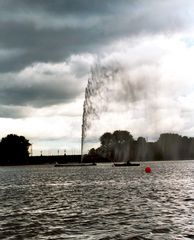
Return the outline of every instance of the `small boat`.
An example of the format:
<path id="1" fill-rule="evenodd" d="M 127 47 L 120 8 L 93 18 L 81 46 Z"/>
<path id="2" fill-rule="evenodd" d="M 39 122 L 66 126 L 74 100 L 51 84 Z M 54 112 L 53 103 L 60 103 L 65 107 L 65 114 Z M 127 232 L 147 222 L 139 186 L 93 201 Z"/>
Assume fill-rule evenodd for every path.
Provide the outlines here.
<path id="1" fill-rule="evenodd" d="M 113 163 L 113 166 L 118 167 L 132 166 L 140 166 L 140 164 L 138 163 L 132 163 L 128 161 L 129 162 L 122 162 L 118 163 L 120 162 L 116 163 Z"/>
<path id="2" fill-rule="evenodd" d="M 94 163 L 67 163 L 61 164 L 57 163 L 53 166 L 58 167 L 77 167 L 90 166 L 94 166 L 98 164 Z"/>

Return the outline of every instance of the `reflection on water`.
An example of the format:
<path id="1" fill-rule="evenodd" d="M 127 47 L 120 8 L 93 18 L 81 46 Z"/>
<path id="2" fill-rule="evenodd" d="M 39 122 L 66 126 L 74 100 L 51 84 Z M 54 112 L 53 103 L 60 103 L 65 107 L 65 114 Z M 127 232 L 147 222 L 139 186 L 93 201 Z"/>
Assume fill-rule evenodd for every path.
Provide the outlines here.
<path id="1" fill-rule="evenodd" d="M 51 166 L 9 167 L 0 167 L 0 239 L 88 239 L 92 240 L 101 239 L 107 240 L 112 239 L 123 239 L 127 240 L 144 239 L 194 239 L 194 161 L 186 161 L 184 162 L 171 162 L 149 163 L 154 171 L 150 174 L 146 174 L 144 170 L 147 164 L 145 163 L 138 167 L 129 167 L 115 168 L 110 165 L 100 165 L 92 167 L 55 168 Z"/>

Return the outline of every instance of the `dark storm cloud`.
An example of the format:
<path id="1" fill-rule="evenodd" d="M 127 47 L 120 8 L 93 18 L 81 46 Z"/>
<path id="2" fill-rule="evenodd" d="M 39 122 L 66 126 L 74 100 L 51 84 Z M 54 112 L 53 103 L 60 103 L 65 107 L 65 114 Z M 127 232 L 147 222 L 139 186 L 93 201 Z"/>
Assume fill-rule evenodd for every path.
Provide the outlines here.
<path id="1" fill-rule="evenodd" d="M 28 105 L 36 107 L 50 106 L 51 105 L 58 104 L 62 102 L 64 103 L 72 101 L 77 95 L 80 92 L 78 91 L 72 87 L 68 86 L 58 86 L 50 84 L 49 86 L 41 85 L 38 84 L 28 88 L 24 88 L 20 86 L 15 87 L 10 87 L 6 89 L 3 89 L 3 91 L 0 91 L 0 97 L 1 103 L 6 104 L 4 105 L 28 106 Z"/>
<path id="2" fill-rule="evenodd" d="M 0 49 L 11 50 L 18 49 L 18 54 L 9 59 L 4 59 L 0 57 L 0 72 L 17 71 L 35 62 L 58 62 L 63 60 L 72 54 L 87 52 L 98 52 L 100 48 L 112 41 L 123 37 L 134 36 L 140 34 L 154 34 L 152 33 L 175 31 L 186 26 L 184 15 L 184 10 L 179 7 L 184 6 L 183 0 L 173 1 L 150 1 L 105 0 L 101 1 L 97 0 L 49 0 L 45 1 L 36 0 L 32 1 L 28 0 L 5 0 L 0 2 L 0 31 L 1 35 L 0 42 Z M 188 1 L 188 6 L 191 2 L 192 1 Z"/>
<path id="3" fill-rule="evenodd" d="M 7 0 L 3 2 L 3 6 L 5 7 L 9 7 L 13 9 L 30 9 L 28 8 L 35 10 L 44 10 L 50 12 L 59 14 L 63 14 L 64 12 L 71 13 L 87 12 L 90 11 L 103 10 L 104 8 L 104 4 L 102 4 L 102 1 L 96 0 L 81 0 L 83 1 L 77 0 L 54 0 L 56 1 L 50 0 L 37 0 L 33 1 L 29 0 L 17 0 L 17 4 L 15 5 L 10 6 L 13 2 L 13 0 Z M 110 0 L 106 2 L 112 3 L 111 2 Z M 98 3 L 101 2 L 100 4 Z"/>
<path id="4" fill-rule="evenodd" d="M 15 74 L 1 75 L 0 88 L 0 102 L 3 107 L 4 111 L 8 110 L 8 114 L 10 114 L 9 109 L 14 106 L 19 107 L 23 106 L 42 107 L 63 103 L 67 103 L 75 99 L 82 91 L 80 85 L 76 84 L 75 79 L 69 74 L 63 73 L 64 76 L 62 76 L 58 73 L 47 70 L 40 70 L 40 68 L 45 68 L 41 65 L 38 70 L 38 66 L 34 66 L 35 70 L 32 68 L 27 69 L 28 72 L 20 72 L 20 74 L 16 75 Z M 17 111 L 14 111 L 13 113 L 13 114 Z"/>
<path id="5" fill-rule="evenodd" d="M 8 106 L 0 105 L 0 118 L 13 118 L 17 119 L 18 118 L 22 118 L 28 115 L 26 114 L 28 113 L 25 113 L 24 109 L 20 107 L 10 106 Z"/>

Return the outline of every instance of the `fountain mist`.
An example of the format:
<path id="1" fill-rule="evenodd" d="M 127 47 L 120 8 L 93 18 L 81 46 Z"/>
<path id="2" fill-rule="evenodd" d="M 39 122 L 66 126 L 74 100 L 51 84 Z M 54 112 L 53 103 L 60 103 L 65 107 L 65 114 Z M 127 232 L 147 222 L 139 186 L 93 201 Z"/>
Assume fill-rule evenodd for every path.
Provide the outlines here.
<path id="1" fill-rule="evenodd" d="M 85 139 L 86 139 L 88 131 L 91 128 L 93 120 L 100 118 L 101 114 L 107 112 L 120 110 L 120 106 L 123 108 L 122 116 L 124 119 L 124 112 L 128 114 L 126 119 L 129 119 L 127 126 L 119 126 L 119 127 L 131 129 L 136 136 L 146 128 L 142 127 L 146 125 L 151 129 L 157 129 L 153 125 L 156 113 L 156 108 L 151 107 L 156 96 L 157 91 L 154 90 L 157 85 L 157 82 L 152 75 L 152 79 L 150 75 L 145 67 L 140 71 L 131 69 L 116 62 L 115 62 L 108 65 L 96 63 L 91 69 L 91 74 L 85 90 L 85 98 L 83 106 L 82 126 L 81 147 L 81 154 L 83 157 Z M 148 125 L 146 121 L 148 118 L 152 120 Z M 135 124 L 131 124 L 135 118 Z M 115 110 L 111 108 L 115 106 Z"/>
<path id="2" fill-rule="evenodd" d="M 83 159 L 84 146 L 84 142 L 87 135 L 87 131 L 90 129 L 92 120 L 99 118 L 101 112 L 106 111 L 106 105 L 108 97 L 107 93 L 108 91 L 108 87 L 110 82 L 113 82 L 114 76 L 118 69 L 114 68 L 109 68 L 103 67 L 99 64 L 96 64 L 95 66 L 91 68 L 91 75 L 89 79 L 88 80 L 87 86 L 85 90 L 85 98 L 83 106 L 82 126 L 81 145 L 81 155 Z"/>

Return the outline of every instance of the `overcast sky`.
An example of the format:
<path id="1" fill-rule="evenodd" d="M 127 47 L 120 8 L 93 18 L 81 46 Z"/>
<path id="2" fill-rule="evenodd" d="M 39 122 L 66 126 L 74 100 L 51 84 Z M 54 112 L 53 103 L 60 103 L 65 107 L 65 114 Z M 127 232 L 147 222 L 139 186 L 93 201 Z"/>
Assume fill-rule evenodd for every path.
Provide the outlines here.
<path id="1" fill-rule="evenodd" d="M 97 146 L 98 138 L 106 131 L 113 131 L 117 129 L 127 129 L 134 137 L 143 136 L 151 140 L 155 138 L 162 132 L 176 132 L 183 135 L 194 136 L 194 17 L 194 0 L 76 0 L 0 0 L 0 138 L 12 133 L 25 136 L 33 145 L 34 153 L 39 155 L 41 150 L 46 154 L 55 154 L 59 148 L 61 154 L 66 148 L 70 154 L 80 151 L 82 115 L 85 88 L 90 74 L 91 67 L 97 62 L 109 69 L 119 69 L 113 80 L 102 79 L 104 83 L 101 93 L 94 101 L 94 105 L 98 112 L 98 118 L 94 118 L 90 129 L 88 129 L 87 147 Z"/>

